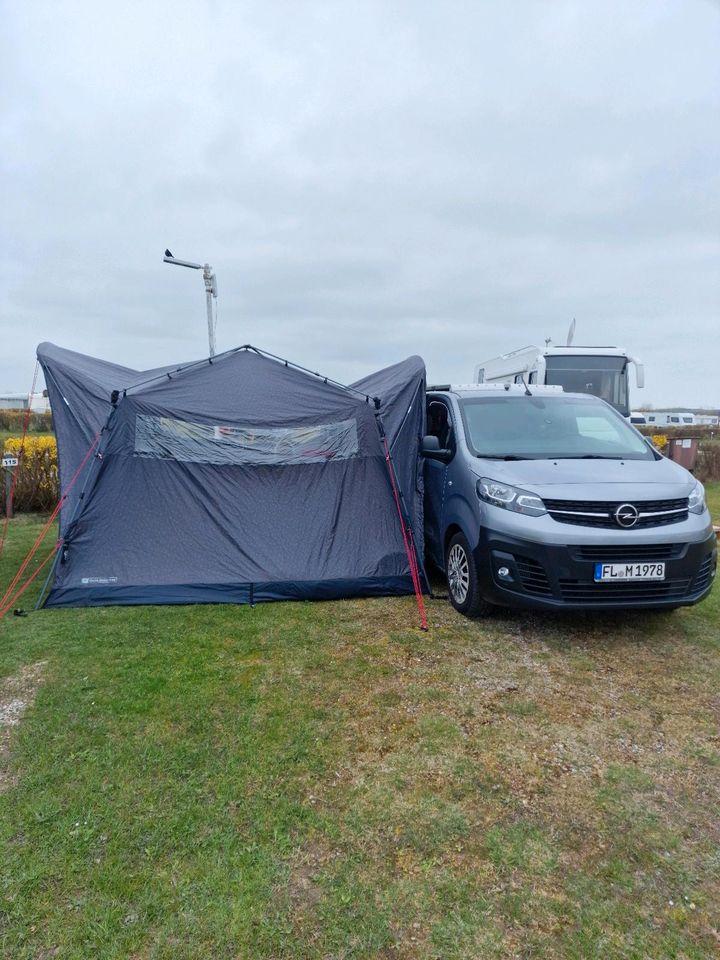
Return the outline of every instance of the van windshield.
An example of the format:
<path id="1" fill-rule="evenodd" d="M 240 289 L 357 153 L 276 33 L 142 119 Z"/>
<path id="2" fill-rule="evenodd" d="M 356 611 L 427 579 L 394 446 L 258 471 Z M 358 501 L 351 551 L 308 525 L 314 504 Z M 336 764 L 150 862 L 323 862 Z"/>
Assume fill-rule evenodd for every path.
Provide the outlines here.
<path id="1" fill-rule="evenodd" d="M 582 398 L 563 396 L 523 396 L 496 396 L 464 398 L 460 401 L 467 442 L 472 452 L 479 457 L 521 459 L 613 459 L 654 460 L 655 456 L 642 436 L 629 426 L 619 414 L 605 403 L 592 397 Z"/>

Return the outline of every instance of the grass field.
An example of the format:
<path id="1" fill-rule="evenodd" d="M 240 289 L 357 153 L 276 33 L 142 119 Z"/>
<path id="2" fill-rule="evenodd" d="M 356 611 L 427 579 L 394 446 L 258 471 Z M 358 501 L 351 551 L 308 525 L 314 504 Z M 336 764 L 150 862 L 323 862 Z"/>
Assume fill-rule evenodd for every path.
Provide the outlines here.
<path id="1" fill-rule="evenodd" d="M 224 960 L 387 958 L 604 958 L 711 958 L 720 951 L 720 760 L 718 724 L 720 677 L 720 591 L 703 604 L 674 613 L 553 616 L 502 614 L 479 624 L 459 618 L 444 601 L 429 602 L 430 634 L 419 633 L 412 599 L 274 605 L 46 611 L 0 622 L 0 868 L 0 956 L 11 958 L 218 958 Z M 6 584 L 38 527 L 35 519 L 14 520 L 0 575 Z M 720 519 L 720 484 L 710 489 L 716 519 Z"/>

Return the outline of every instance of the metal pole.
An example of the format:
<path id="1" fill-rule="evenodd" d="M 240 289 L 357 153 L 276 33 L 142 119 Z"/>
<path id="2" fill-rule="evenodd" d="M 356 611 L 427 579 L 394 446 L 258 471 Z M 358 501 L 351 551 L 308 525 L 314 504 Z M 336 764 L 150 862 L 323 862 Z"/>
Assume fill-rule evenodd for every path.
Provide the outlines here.
<path id="1" fill-rule="evenodd" d="M 215 332 L 213 318 L 212 300 L 215 293 L 214 278 L 210 265 L 206 263 L 203 269 L 203 276 L 206 292 L 206 303 L 208 330 L 209 352 L 210 357 L 215 357 Z"/>
<path id="2" fill-rule="evenodd" d="M 215 325 L 213 321 L 212 304 L 212 298 L 217 299 L 218 294 L 216 277 L 208 263 L 202 264 L 175 258 L 167 248 L 163 258 L 164 262 L 173 264 L 195 270 L 202 270 L 206 294 L 206 307 L 208 330 L 209 352 L 210 359 L 215 356 Z"/>

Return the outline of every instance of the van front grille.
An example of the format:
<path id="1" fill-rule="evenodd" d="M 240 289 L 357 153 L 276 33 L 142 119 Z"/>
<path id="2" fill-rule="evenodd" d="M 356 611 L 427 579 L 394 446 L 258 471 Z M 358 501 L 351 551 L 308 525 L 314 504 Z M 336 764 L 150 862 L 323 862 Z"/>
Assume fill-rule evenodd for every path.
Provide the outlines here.
<path id="1" fill-rule="evenodd" d="M 634 525 L 625 529 L 638 529 L 668 525 L 686 520 L 688 516 L 688 498 L 681 499 L 644 501 L 597 501 L 543 500 L 552 519 L 562 523 L 603 528 L 623 529 L 615 518 L 615 513 L 620 506 L 627 503 L 635 507 L 638 512 L 638 519 Z"/>
<path id="2" fill-rule="evenodd" d="M 674 600 L 680 600 L 687 595 L 690 582 L 689 578 L 662 581 L 629 581 L 617 583 L 596 583 L 592 581 L 564 579 L 559 581 L 562 598 L 568 602 L 587 602 L 600 605 L 604 603 L 630 602 L 634 601 L 643 602 Z"/>
<path id="3" fill-rule="evenodd" d="M 616 546 L 612 545 L 582 545 L 570 548 L 575 559 L 594 562 L 648 562 L 675 559 L 681 556 L 685 549 L 685 544 L 679 543 L 677 544 L 655 544 L 633 545 L 624 544 Z"/>
<path id="4" fill-rule="evenodd" d="M 709 553 L 704 559 L 693 583 L 693 593 L 698 593 L 707 589 L 712 580 L 715 560 L 713 554 Z"/>
<path id="5" fill-rule="evenodd" d="M 526 592 L 537 595 L 552 596 L 552 590 L 546 573 L 542 565 L 534 559 L 516 556 L 515 560 L 519 575 L 522 585 Z"/>

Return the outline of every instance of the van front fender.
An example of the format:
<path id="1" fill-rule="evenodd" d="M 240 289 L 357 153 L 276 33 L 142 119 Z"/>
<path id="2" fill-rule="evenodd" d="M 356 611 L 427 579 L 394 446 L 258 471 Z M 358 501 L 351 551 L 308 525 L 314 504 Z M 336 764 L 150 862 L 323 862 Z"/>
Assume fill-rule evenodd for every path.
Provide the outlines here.
<path id="1" fill-rule="evenodd" d="M 479 542 L 481 526 L 479 512 L 479 502 L 474 511 L 465 497 L 459 494 L 452 494 L 445 502 L 443 512 L 443 551 L 446 552 L 449 538 L 459 529 L 464 534 L 470 546 L 474 550 Z"/>

